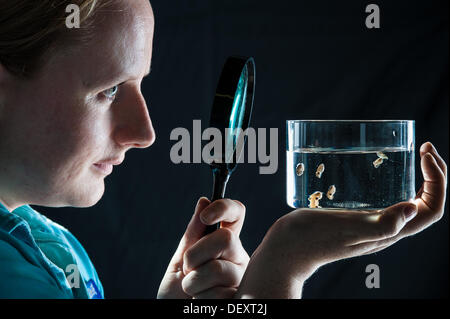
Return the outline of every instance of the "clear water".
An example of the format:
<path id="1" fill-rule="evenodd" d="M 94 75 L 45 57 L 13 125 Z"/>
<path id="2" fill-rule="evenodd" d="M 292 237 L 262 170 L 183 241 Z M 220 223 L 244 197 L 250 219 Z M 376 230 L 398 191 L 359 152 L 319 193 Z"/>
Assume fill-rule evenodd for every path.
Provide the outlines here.
<path id="1" fill-rule="evenodd" d="M 371 149 L 354 149 L 342 150 L 313 148 L 315 149 L 300 149 L 293 151 L 287 151 L 287 203 L 294 208 L 306 208 L 310 205 L 309 196 L 318 191 L 323 192 L 323 196 L 317 203 L 321 208 L 338 209 L 371 210 L 376 210 L 385 208 L 401 201 L 406 201 L 415 197 L 414 152 L 399 148 Z M 384 160 L 375 168 L 374 162 L 379 158 L 380 151 L 389 158 Z M 331 200 L 327 196 L 327 192 L 332 184 L 336 190 Z M 324 170 L 319 179 L 316 175 L 317 167 L 323 163 Z M 301 169 L 296 170 L 298 163 L 303 163 L 304 170 L 302 175 L 298 177 L 297 173 L 301 173 Z"/>

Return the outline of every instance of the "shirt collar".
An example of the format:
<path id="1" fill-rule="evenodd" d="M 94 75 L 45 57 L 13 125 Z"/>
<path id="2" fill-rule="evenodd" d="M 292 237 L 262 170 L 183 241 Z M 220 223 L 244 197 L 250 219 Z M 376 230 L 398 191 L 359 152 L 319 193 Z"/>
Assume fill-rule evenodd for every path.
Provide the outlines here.
<path id="1" fill-rule="evenodd" d="M 0 229 L 7 232 L 8 233 L 10 233 L 21 223 L 25 221 L 20 217 L 8 211 L 5 206 L 1 203 L 0 204 Z"/>
<path id="2" fill-rule="evenodd" d="M 0 230 L 2 230 L 33 247 L 37 247 L 31 234 L 31 230 L 26 220 L 19 216 L 13 213 L 22 209 L 32 209 L 27 205 L 22 206 L 11 212 L 9 212 L 4 205 L 0 203 Z"/>

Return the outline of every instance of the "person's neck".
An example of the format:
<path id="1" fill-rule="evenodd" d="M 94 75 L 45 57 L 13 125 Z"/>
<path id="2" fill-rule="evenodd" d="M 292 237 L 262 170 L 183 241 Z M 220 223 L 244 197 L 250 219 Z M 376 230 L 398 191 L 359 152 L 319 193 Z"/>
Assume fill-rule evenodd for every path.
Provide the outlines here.
<path id="1" fill-rule="evenodd" d="M 0 196 L 0 204 L 1 204 L 10 212 L 23 205 L 16 204 L 12 204 L 8 201 L 1 195 Z"/>

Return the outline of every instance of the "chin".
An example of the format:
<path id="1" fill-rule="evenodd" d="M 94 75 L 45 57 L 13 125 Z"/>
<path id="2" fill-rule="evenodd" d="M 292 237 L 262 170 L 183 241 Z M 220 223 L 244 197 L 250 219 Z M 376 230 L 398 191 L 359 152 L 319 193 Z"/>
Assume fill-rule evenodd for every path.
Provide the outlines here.
<path id="1" fill-rule="evenodd" d="M 93 206 L 98 203 L 101 198 L 101 197 L 97 198 L 93 198 L 89 200 L 85 200 L 74 203 L 70 205 L 71 207 L 84 208 L 88 208 Z"/>
<path id="2" fill-rule="evenodd" d="M 91 187 L 87 187 L 73 193 L 72 193 L 71 197 L 69 194 L 68 206 L 82 208 L 86 208 L 91 207 L 98 203 L 102 197 L 104 193 L 105 188 L 104 187 L 104 183 L 101 183 L 101 185 L 96 185 Z"/>

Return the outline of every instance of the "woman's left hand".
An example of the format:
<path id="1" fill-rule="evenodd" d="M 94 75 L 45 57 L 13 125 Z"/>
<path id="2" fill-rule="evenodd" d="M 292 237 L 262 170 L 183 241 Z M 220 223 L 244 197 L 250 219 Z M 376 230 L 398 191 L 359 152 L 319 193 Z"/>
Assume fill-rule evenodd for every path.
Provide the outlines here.
<path id="1" fill-rule="evenodd" d="M 402 238 L 416 234 L 442 218 L 444 211 L 446 199 L 447 179 L 447 165 L 431 142 L 425 142 L 420 149 L 421 167 L 424 181 L 416 196 L 415 201 L 418 213 L 411 221 L 407 223 L 397 235 L 391 238 L 378 242 L 378 247 L 374 248 L 370 253 L 377 252 L 393 244 Z"/>
<path id="2" fill-rule="evenodd" d="M 443 217 L 445 204 L 447 183 L 447 166 L 431 143 L 424 143 L 420 149 L 421 165 L 424 182 L 413 203 L 404 202 L 391 206 L 380 212 L 361 212 L 345 210 L 298 209 L 283 216 L 275 222 L 253 254 L 236 297 L 255 298 L 300 298 L 303 284 L 320 266 L 339 260 L 373 253 L 389 247 L 402 238 L 416 234 Z"/>

